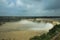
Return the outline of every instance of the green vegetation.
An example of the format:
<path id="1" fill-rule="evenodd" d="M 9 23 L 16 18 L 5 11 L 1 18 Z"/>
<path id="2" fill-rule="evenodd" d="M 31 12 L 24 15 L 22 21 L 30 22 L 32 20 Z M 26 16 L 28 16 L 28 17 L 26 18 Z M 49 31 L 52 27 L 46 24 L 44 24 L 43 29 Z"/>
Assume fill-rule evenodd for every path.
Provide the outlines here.
<path id="1" fill-rule="evenodd" d="M 21 20 L 21 18 L 19 17 L 13 17 L 15 16 L 11 17 L 7 17 L 1 16 L 0 19 L 0 26 L 1 26 L 7 22 L 13 22 Z"/>
<path id="2" fill-rule="evenodd" d="M 60 31 L 60 25 L 56 25 L 50 30 L 49 31 L 47 34 L 44 34 L 40 36 L 35 36 L 32 38 L 29 39 L 32 40 L 51 40 L 51 38 L 58 34 Z"/>
<path id="3" fill-rule="evenodd" d="M 0 22 L 9 22 L 13 21 L 11 22 L 16 21 L 20 20 L 20 17 L 13 17 L 15 16 L 11 17 L 6 17 L 2 16 L 1 18 L 0 16 Z"/>

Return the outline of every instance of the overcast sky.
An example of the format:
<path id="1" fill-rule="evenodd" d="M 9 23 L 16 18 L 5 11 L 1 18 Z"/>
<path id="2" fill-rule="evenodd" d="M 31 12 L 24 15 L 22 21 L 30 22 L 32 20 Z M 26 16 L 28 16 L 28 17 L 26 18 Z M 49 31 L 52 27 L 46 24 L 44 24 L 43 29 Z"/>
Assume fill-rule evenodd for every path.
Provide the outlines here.
<path id="1" fill-rule="evenodd" d="M 0 0 L 0 16 L 60 16 L 60 0 Z"/>

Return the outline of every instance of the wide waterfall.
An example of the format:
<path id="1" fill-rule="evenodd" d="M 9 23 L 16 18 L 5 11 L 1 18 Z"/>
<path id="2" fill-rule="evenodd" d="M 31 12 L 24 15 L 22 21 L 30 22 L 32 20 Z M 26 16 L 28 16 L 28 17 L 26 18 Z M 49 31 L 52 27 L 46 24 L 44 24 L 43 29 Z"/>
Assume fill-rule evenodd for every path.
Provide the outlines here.
<path id="1" fill-rule="evenodd" d="M 54 25 L 52 23 L 48 23 L 47 21 L 47 23 L 43 22 L 40 22 L 40 23 L 27 20 L 20 20 L 22 21 L 14 22 L 10 22 L 6 23 L 0 27 L 0 31 L 7 31 L 20 30 L 25 30 L 23 31 L 28 30 L 43 30 L 47 31 L 51 29 L 51 27 L 52 29 Z"/>

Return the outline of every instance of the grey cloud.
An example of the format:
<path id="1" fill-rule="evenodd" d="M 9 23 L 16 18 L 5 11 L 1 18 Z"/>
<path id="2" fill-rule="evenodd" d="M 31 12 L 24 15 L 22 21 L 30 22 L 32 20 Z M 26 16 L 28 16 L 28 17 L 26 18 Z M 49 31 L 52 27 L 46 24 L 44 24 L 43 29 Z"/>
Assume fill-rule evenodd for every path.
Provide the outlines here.
<path id="1" fill-rule="evenodd" d="M 1 0 L 0 1 L 0 17 L 2 15 L 7 15 L 12 16 L 10 15 L 15 16 L 59 16 L 60 14 L 60 0 L 21 0 L 23 4 L 23 6 L 16 7 L 16 6 L 11 8 L 9 7 L 5 7 L 9 5 L 5 5 L 1 3 Z M 1 9 L 1 7 L 2 7 L 2 8 Z M 56 11 L 56 12 L 55 13 L 55 11 Z M 5 13 L 6 14 L 4 14 L 4 13 Z"/>
<path id="2" fill-rule="evenodd" d="M 44 3 L 45 9 L 50 10 L 55 9 L 53 10 L 60 9 L 60 0 L 45 0 Z"/>

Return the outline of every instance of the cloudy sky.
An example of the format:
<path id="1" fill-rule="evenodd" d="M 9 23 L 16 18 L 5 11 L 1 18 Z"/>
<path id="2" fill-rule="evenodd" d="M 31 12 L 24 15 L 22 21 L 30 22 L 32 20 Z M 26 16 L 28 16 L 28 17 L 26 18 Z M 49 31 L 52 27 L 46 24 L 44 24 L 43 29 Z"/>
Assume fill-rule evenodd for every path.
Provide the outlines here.
<path id="1" fill-rule="evenodd" d="M 60 16 L 60 0 L 0 0 L 0 16 Z"/>

